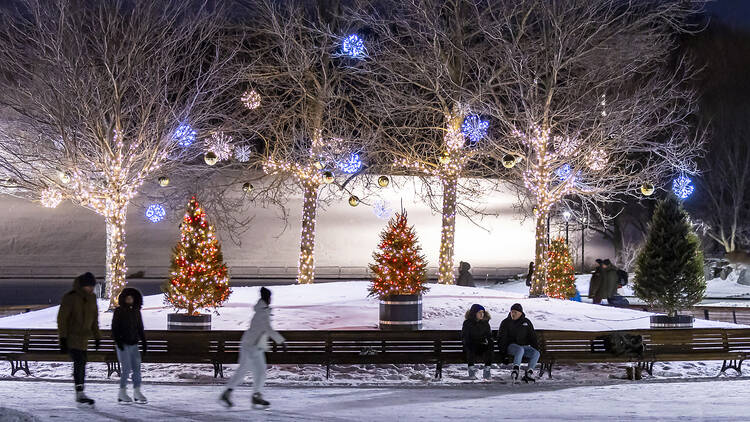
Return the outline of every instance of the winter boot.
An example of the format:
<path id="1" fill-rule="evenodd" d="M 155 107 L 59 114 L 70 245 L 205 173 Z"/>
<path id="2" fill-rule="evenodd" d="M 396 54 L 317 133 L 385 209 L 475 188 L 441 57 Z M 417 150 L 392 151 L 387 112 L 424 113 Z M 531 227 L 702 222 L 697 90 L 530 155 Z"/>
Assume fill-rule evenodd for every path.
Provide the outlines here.
<path id="1" fill-rule="evenodd" d="M 118 398 L 118 404 L 132 404 L 133 402 L 132 398 L 127 394 L 127 390 L 124 386 L 119 389 Z"/>
<path id="2" fill-rule="evenodd" d="M 477 372 L 476 368 L 472 365 L 468 367 L 468 377 L 471 379 L 477 379 Z"/>
<path id="3" fill-rule="evenodd" d="M 534 377 L 533 370 L 527 370 L 525 373 L 524 377 L 522 379 L 525 383 L 529 383 L 530 382 L 535 383 L 535 379 Z"/>
<path id="4" fill-rule="evenodd" d="M 226 389 L 221 395 L 219 399 L 220 403 L 226 407 L 232 408 L 235 404 L 231 401 L 231 397 L 232 389 Z"/>
<path id="5" fill-rule="evenodd" d="M 271 405 L 270 404 L 269 402 L 263 399 L 260 393 L 254 393 L 252 397 L 252 406 L 255 408 L 267 408 Z"/>
<path id="6" fill-rule="evenodd" d="M 81 386 L 76 386 L 76 402 L 80 405 L 84 405 L 93 406 L 95 402 L 94 400 L 87 397 L 83 391 L 83 387 Z"/>
<path id="7" fill-rule="evenodd" d="M 486 381 L 487 380 L 491 379 L 491 367 L 489 366 L 485 366 L 483 369 L 483 377 Z"/>
<path id="8" fill-rule="evenodd" d="M 514 366 L 512 371 L 511 374 L 511 379 L 513 383 L 517 383 L 518 382 L 519 374 L 520 369 L 519 366 Z"/>
<path id="9" fill-rule="evenodd" d="M 146 404 L 149 402 L 146 398 L 141 392 L 139 387 L 135 387 L 134 389 L 134 393 L 133 398 L 136 404 Z"/>

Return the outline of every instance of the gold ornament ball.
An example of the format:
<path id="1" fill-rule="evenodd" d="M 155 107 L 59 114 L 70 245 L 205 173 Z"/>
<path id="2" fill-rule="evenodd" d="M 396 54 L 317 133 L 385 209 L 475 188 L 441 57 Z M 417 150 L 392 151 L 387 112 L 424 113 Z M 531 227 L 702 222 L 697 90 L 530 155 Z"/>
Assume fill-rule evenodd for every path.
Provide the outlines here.
<path id="1" fill-rule="evenodd" d="M 158 182 L 161 187 L 165 187 L 169 185 L 170 181 L 170 180 L 168 177 L 164 176 L 158 178 Z"/>
<path id="2" fill-rule="evenodd" d="M 450 163 L 451 159 L 448 153 L 444 153 L 440 156 L 439 161 L 441 164 L 446 165 Z"/>
<path id="3" fill-rule="evenodd" d="M 327 171 L 323 173 L 323 179 L 324 183 L 329 184 L 333 183 L 335 179 L 333 173 L 329 171 Z"/>
<path id="4" fill-rule="evenodd" d="M 58 174 L 59 178 L 63 184 L 67 184 L 70 183 L 71 179 L 71 177 L 69 173 L 65 172 L 59 172 Z"/>
<path id="5" fill-rule="evenodd" d="M 502 163 L 504 167 L 509 169 L 514 167 L 517 161 L 515 156 L 514 156 L 510 154 L 506 154 L 502 159 Z"/>
<path id="6" fill-rule="evenodd" d="M 380 176 L 378 179 L 378 185 L 381 187 L 387 187 L 389 184 L 389 178 L 386 176 Z"/>
<path id="7" fill-rule="evenodd" d="M 640 188 L 641 192 L 644 196 L 650 196 L 654 193 L 655 189 L 653 184 L 651 183 L 643 183 Z"/>
<path id="8" fill-rule="evenodd" d="M 247 193 L 252 191 L 254 187 L 253 186 L 251 183 L 247 182 L 242 185 L 242 190 Z"/>
<path id="9" fill-rule="evenodd" d="M 204 154 L 204 160 L 207 164 L 211 166 L 215 165 L 218 161 L 218 157 L 217 156 L 214 152 L 210 151 Z"/>
<path id="10" fill-rule="evenodd" d="M 350 206 L 355 207 L 359 204 L 359 199 L 357 196 L 353 195 L 351 195 L 348 201 L 350 205 Z"/>

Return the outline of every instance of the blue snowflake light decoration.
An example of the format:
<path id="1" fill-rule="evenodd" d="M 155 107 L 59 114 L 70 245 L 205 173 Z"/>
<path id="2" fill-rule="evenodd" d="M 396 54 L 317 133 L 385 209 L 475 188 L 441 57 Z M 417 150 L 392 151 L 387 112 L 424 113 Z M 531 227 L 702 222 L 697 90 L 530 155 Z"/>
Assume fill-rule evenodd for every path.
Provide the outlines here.
<path id="1" fill-rule="evenodd" d="M 353 58 L 364 58 L 366 53 L 363 40 L 356 34 L 352 34 L 345 38 L 342 44 L 342 49 L 345 54 Z"/>
<path id="2" fill-rule="evenodd" d="M 681 199 L 685 199 L 691 195 L 694 191 L 694 187 L 690 178 L 683 174 L 673 180 L 672 189 L 676 196 Z"/>
<path id="3" fill-rule="evenodd" d="M 166 212 L 165 208 L 161 205 L 157 204 L 151 204 L 147 209 L 145 214 L 148 220 L 152 222 L 152 223 L 156 223 L 162 220 L 166 216 Z"/>
<path id="4" fill-rule="evenodd" d="M 461 130 L 464 136 L 468 137 L 472 143 L 476 143 L 486 136 L 489 123 L 480 119 L 478 115 L 472 114 L 474 115 L 467 116 L 462 123 Z"/>
<path id="5" fill-rule="evenodd" d="M 344 160 L 339 162 L 338 166 L 342 172 L 349 174 L 353 174 L 360 170 L 362 166 L 362 162 L 358 153 L 352 153 Z"/>
<path id="6" fill-rule="evenodd" d="M 564 165 L 557 169 L 556 172 L 557 175 L 560 180 L 563 181 L 569 178 L 572 172 L 572 167 L 568 164 L 564 164 Z"/>
<path id="7" fill-rule="evenodd" d="M 173 139 L 177 140 L 178 144 L 183 147 L 187 147 L 191 145 L 195 140 L 196 136 L 196 132 L 188 123 L 183 123 L 176 129 L 173 135 Z"/>

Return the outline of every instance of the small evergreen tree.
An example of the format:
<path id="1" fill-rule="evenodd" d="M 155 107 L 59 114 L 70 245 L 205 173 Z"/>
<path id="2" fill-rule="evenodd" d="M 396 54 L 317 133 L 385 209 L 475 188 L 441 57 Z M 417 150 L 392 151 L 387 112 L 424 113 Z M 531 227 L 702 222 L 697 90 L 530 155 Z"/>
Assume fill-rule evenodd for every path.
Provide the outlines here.
<path id="1" fill-rule="evenodd" d="M 381 299 L 394 295 L 408 295 L 421 294 L 429 289 L 425 286 L 426 278 L 426 263 L 420 247 L 416 240 L 416 235 L 413 228 L 408 226 L 406 213 L 402 212 L 391 218 L 386 229 L 381 233 L 379 246 L 379 250 L 373 254 L 376 263 L 369 266 L 375 276 L 369 289 L 369 296 L 375 296 Z"/>
<path id="2" fill-rule="evenodd" d="M 231 292 L 227 267 L 224 263 L 220 244 L 214 234 L 214 228 L 207 222 L 205 213 L 194 196 L 189 202 L 186 213 L 180 226 L 181 236 L 180 242 L 174 247 L 173 252 L 169 278 L 162 288 L 165 294 L 165 303 L 169 304 L 175 308 L 186 310 L 188 315 L 197 315 L 200 308 L 216 308 L 226 301 Z"/>
<path id="3" fill-rule="evenodd" d="M 572 260 L 568 246 L 563 238 L 558 238 L 552 240 L 547 253 L 547 280 L 545 286 L 545 294 L 549 297 L 564 299 L 569 299 L 575 296 L 576 291 L 574 269 Z"/>
<path id="4" fill-rule="evenodd" d="M 703 265 L 704 260 L 698 237 L 693 230 L 688 216 L 675 196 L 671 195 L 658 204 L 649 226 L 649 232 L 645 243 L 637 257 L 634 284 L 635 295 L 649 304 L 665 310 L 669 316 L 675 316 L 678 310 L 692 306 L 701 301 L 704 296 L 706 287 Z"/>

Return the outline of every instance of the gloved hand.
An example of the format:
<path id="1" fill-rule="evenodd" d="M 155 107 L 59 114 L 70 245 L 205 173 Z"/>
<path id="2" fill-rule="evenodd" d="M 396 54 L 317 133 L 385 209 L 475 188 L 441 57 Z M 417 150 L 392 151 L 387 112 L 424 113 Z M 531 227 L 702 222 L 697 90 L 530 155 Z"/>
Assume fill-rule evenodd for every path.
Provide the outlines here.
<path id="1" fill-rule="evenodd" d="M 68 353 L 67 340 L 66 338 L 60 338 L 59 341 L 60 349 L 60 353 L 62 354 L 66 354 Z"/>
<path id="2" fill-rule="evenodd" d="M 101 341 L 102 340 L 98 338 L 96 339 L 95 340 L 95 350 L 97 350 L 98 351 L 100 347 Z"/>

